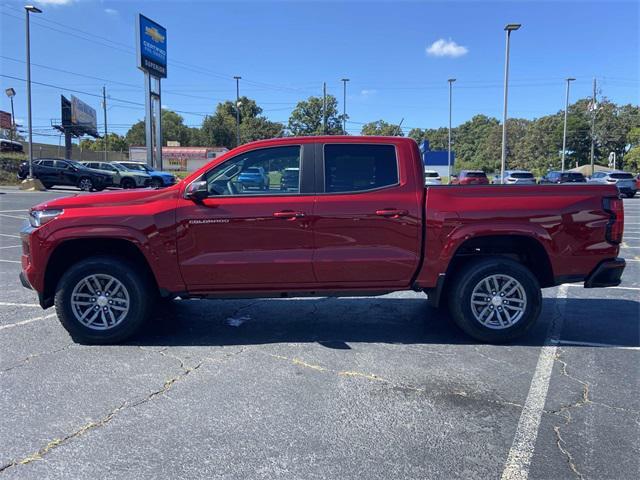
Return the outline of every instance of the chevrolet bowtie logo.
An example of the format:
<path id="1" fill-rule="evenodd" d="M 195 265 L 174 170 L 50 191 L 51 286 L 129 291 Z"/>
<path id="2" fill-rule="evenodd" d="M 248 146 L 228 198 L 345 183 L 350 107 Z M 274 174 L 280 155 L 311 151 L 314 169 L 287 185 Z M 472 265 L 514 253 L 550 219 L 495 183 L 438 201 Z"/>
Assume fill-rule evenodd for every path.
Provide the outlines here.
<path id="1" fill-rule="evenodd" d="M 159 33 L 157 29 L 154 27 L 145 27 L 145 31 L 146 35 L 150 36 L 156 43 L 160 43 L 164 42 L 165 38 L 165 36 Z"/>

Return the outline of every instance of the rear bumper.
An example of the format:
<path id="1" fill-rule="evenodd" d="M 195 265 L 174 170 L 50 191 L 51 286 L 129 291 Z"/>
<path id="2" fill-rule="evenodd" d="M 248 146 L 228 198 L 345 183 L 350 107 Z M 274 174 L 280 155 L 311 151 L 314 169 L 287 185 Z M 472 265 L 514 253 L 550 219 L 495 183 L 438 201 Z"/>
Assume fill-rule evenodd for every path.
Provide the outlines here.
<path id="1" fill-rule="evenodd" d="M 626 265 L 625 259 L 619 258 L 602 261 L 585 279 L 584 286 L 586 288 L 597 288 L 618 286 L 621 282 L 621 277 Z"/>

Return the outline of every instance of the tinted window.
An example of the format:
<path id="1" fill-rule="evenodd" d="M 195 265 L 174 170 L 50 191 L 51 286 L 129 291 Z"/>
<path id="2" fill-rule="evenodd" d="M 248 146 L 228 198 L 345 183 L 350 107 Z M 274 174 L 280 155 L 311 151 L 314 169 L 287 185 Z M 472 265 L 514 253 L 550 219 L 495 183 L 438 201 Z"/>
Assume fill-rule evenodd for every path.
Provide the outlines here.
<path id="1" fill-rule="evenodd" d="M 629 173 L 613 173 L 608 176 L 615 179 L 633 179 L 633 175 Z"/>
<path id="2" fill-rule="evenodd" d="M 486 174 L 483 172 L 467 172 L 463 174 L 464 177 L 475 178 L 486 178 Z"/>
<path id="3" fill-rule="evenodd" d="M 54 161 L 52 160 L 44 160 L 40 162 L 40 165 L 46 167 L 53 167 L 54 165 Z"/>
<path id="4" fill-rule="evenodd" d="M 533 178 L 533 174 L 524 172 L 515 172 L 517 173 L 512 173 L 510 176 L 513 178 L 517 178 L 524 179 Z"/>
<path id="5" fill-rule="evenodd" d="M 368 190 L 398 184 L 398 169 L 397 165 L 395 147 L 391 145 L 336 144 L 334 145 L 328 144 L 324 148 L 325 192 L 350 192 Z"/>
<path id="6" fill-rule="evenodd" d="M 286 168 L 300 168 L 300 146 L 286 146 L 254 150 L 239 155 L 215 167 L 204 175 L 208 185 L 208 189 L 211 195 L 278 194 L 282 191 L 289 193 L 299 193 L 299 185 L 287 185 L 286 191 L 280 183 Z M 242 175 L 250 172 L 253 175 Z M 265 175 L 254 175 L 257 173 Z"/>
<path id="7" fill-rule="evenodd" d="M 425 177 L 429 178 L 433 178 L 438 177 L 438 173 L 436 172 L 425 172 Z"/>
<path id="8" fill-rule="evenodd" d="M 69 168 L 69 164 L 67 162 L 58 160 L 55 162 L 55 166 L 58 168 L 63 169 L 67 169 Z"/>

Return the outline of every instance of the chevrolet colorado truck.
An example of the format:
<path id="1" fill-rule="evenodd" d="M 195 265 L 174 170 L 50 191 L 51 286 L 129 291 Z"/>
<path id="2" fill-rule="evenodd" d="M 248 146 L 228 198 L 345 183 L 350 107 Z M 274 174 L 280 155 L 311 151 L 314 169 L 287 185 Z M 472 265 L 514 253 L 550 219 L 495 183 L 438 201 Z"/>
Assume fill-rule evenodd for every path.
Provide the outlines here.
<path id="1" fill-rule="evenodd" d="M 425 292 L 431 305 L 448 307 L 452 319 L 469 335 L 483 342 L 506 342 L 524 333 L 538 318 L 541 308 L 541 289 L 569 282 L 583 282 L 586 288 L 618 285 L 626 263 L 618 255 L 623 232 L 623 206 L 615 186 L 603 185 L 493 186 L 424 186 L 423 166 L 417 144 L 411 138 L 328 136 L 266 140 L 243 145 L 221 156 L 177 184 L 166 189 L 82 194 L 45 202 L 30 209 L 30 223 L 22 231 L 22 284 L 37 291 L 42 308 L 55 306 L 58 318 L 76 341 L 88 343 L 113 343 L 123 341 L 154 317 L 152 308 L 165 299 L 379 295 L 402 290 Z M 290 169 L 299 169 L 298 183 L 286 189 L 245 190 L 239 177 L 250 168 L 261 168 L 274 180 Z"/>

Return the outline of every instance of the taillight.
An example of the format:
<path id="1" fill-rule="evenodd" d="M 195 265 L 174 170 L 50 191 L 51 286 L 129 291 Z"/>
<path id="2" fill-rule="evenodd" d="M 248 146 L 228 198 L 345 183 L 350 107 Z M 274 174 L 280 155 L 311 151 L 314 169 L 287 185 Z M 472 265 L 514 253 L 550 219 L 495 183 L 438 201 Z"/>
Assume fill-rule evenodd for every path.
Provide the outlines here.
<path id="1" fill-rule="evenodd" d="M 624 226 L 624 211 L 623 202 L 620 198 L 614 197 L 608 197 L 603 199 L 603 208 L 611 216 L 606 228 L 606 240 L 613 244 L 618 244 L 622 241 Z"/>

